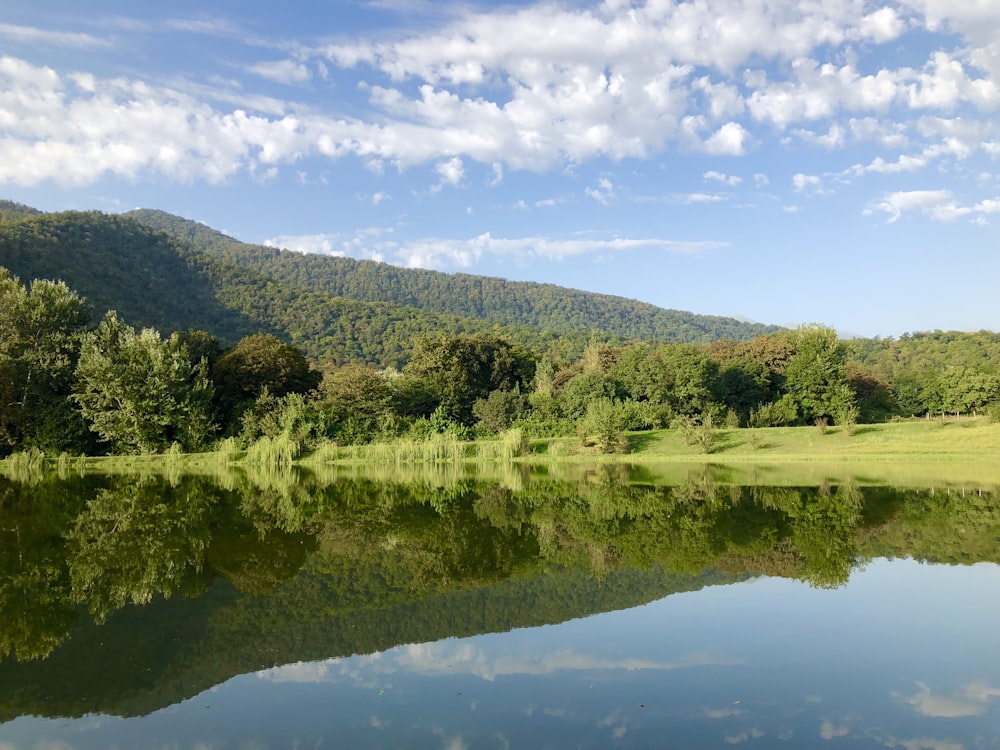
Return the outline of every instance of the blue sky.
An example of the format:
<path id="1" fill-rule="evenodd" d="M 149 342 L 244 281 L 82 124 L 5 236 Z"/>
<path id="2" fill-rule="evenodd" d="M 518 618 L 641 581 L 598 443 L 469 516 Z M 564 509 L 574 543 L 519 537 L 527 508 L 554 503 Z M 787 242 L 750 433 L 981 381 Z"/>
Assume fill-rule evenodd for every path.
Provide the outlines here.
<path id="1" fill-rule="evenodd" d="M 437 3 L 424 0 L 329 0 L 278 4 L 209 0 L 163 3 L 42 1 L 7 5 L 0 17 L 0 196 L 48 210 L 160 208 L 217 227 L 244 241 L 379 260 L 401 265 L 541 281 L 641 299 L 660 306 L 789 325 L 815 321 L 866 336 L 935 329 L 1000 330 L 1000 4 L 991 0 L 607 0 L 600 2 Z"/>

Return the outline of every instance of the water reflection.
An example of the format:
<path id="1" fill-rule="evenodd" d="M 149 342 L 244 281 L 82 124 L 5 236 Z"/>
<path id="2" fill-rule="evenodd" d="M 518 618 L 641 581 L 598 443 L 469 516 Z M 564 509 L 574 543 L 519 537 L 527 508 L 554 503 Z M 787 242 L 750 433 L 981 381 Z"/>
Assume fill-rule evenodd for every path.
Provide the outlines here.
<path id="1" fill-rule="evenodd" d="M 1000 505 L 993 491 L 902 489 L 840 481 L 814 487 L 731 485 L 704 471 L 678 485 L 621 467 L 560 477 L 512 468 L 504 476 L 427 476 L 408 482 L 289 473 L 222 477 L 86 476 L 24 483 L 0 479 L 0 747 L 32 747 L 42 737 L 74 746 L 287 746 L 325 739 L 335 746 L 659 746 L 668 731 L 679 746 L 783 742 L 813 748 L 817 738 L 860 747 L 994 747 L 986 742 L 1000 702 L 995 619 Z M 57 726 L 28 716 L 94 718 Z"/>

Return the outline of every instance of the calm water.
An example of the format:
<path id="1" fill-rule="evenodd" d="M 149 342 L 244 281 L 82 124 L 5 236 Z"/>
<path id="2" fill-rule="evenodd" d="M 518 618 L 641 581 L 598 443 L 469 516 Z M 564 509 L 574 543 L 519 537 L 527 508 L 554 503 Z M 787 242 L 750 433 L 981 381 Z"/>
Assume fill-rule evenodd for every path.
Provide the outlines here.
<path id="1" fill-rule="evenodd" d="M 0 749 L 131 748 L 714 748 L 738 745 L 791 748 L 1000 749 L 1000 492 L 971 487 L 897 489 L 828 482 L 821 487 L 730 486 L 708 473 L 681 484 L 657 485 L 637 471 L 622 469 L 565 479 L 514 473 L 492 480 L 446 477 L 407 482 L 284 476 L 82 478 L 0 483 Z"/>

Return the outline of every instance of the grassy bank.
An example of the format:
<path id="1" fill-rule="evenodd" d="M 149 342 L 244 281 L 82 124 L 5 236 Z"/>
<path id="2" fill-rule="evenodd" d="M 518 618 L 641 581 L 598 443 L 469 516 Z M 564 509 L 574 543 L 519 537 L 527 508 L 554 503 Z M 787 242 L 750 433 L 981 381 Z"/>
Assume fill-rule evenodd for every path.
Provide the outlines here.
<path id="1" fill-rule="evenodd" d="M 642 462 L 649 460 L 732 462 L 863 461 L 967 461 L 1000 460 L 1000 425 L 983 418 L 950 419 L 914 420 L 856 426 L 851 433 L 837 427 L 793 427 L 715 430 L 711 450 L 706 453 L 700 445 L 688 445 L 679 430 L 664 430 L 629 434 L 630 452 L 625 459 Z M 575 439 L 563 438 L 533 442 L 532 453 L 557 460 L 582 458 L 595 459 Z M 617 456 L 601 459 L 621 460 Z"/>

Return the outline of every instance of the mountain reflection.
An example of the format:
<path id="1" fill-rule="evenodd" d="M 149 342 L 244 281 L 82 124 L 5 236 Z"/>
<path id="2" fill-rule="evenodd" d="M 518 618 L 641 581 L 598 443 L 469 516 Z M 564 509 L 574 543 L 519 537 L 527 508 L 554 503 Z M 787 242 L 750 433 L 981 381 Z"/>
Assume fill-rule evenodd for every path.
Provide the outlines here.
<path id="1" fill-rule="evenodd" d="M 303 472 L 190 476 L 90 476 L 0 482 L 0 721 L 25 714 L 75 716 L 96 711 L 132 717 L 175 703 L 238 674 L 253 672 L 274 681 L 316 678 L 316 669 L 332 671 L 342 657 L 391 651 L 398 664 L 442 663 L 437 640 L 553 623 L 652 602 L 676 593 L 768 575 L 796 579 L 818 587 L 838 587 L 870 559 L 911 557 L 920 561 L 963 564 L 999 561 L 1000 509 L 994 493 L 867 487 L 848 482 L 809 487 L 723 484 L 708 470 L 681 484 L 659 485 L 625 467 L 600 468 L 568 480 L 509 466 L 490 478 L 432 474 L 394 481 L 383 478 L 323 477 Z M 596 663 L 592 657 L 563 650 L 531 663 L 487 662 L 473 652 L 449 655 L 453 667 L 484 677 L 568 669 L 675 669 L 689 665 L 684 661 Z M 987 684 L 940 696 L 921 684 L 897 698 L 918 712 L 976 710 L 999 693 Z M 690 664 L 725 665 L 725 657 L 691 653 Z M 838 737 L 833 721 L 825 733 Z"/>

